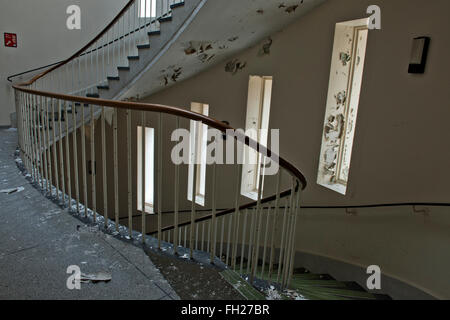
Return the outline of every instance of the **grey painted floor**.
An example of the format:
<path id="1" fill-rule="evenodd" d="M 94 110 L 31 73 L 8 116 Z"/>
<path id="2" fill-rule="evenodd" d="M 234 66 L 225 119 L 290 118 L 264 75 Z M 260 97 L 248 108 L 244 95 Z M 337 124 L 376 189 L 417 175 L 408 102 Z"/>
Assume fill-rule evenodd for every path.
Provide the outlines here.
<path id="1" fill-rule="evenodd" d="M 10 194 L 0 193 L 0 299 L 179 299 L 178 296 L 144 252 L 139 248 L 108 235 L 91 226 L 87 226 L 46 198 L 32 186 L 16 166 L 14 153 L 17 143 L 17 132 L 10 130 L 0 130 L 0 190 L 23 186 L 23 191 Z M 71 265 L 78 265 L 83 273 L 109 272 L 112 276 L 112 280 L 108 282 L 90 283 L 82 283 L 80 290 L 69 290 L 66 285 L 69 275 L 66 268 Z"/>

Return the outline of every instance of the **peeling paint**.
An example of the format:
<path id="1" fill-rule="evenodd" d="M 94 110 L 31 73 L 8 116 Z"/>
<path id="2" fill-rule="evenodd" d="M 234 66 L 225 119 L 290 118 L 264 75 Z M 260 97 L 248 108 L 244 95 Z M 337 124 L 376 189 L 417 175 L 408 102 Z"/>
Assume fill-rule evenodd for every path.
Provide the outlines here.
<path id="1" fill-rule="evenodd" d="M 294 5 L 287 7 L 285 10 L 285 12 L 290 13 L 295 12 L 299 5 Z"/>
<path id="2" fill-rule="evenodd" d="M 235 36 L 228 39 L 229 42 L 233 42 L 239 39 L 239 37 L 237 36 Z"/>
<path id="3" fill-rule="evenodd" d="M 260 56 L 264 55 L 268 55 L 270 54 L 270 50 L 273 43 L 273 42 L 272 38 L 269 37 L 263 44 L 261 49 L 259 53 Z"/>
<path id="4" fill-rule="evenodd" d="M 182 73 L 182 67 L 169 66 L 165 74 L 161 76 L 161 80 L 164 86 L 165 86 L 169 85 L 170 81 L 175 82 L 178 80 Z"/>
<path id="5" fill-rule="evenodd" d="M 231 73 L 234 75 L 240 70 L 241 70 L 246 67 L 246 62 L 242 63 L 239 59 L 235 59 L 228 62 L 225 67 L 225 72 Z"/>
<path id="6" fill-rule="evenodd" d="M 343 67 L 344 66 L 348 65 L 346 64 L 351 61 L 351 57 L 349 53 L 341 52 L 339 58 L 342 63 Z"/>

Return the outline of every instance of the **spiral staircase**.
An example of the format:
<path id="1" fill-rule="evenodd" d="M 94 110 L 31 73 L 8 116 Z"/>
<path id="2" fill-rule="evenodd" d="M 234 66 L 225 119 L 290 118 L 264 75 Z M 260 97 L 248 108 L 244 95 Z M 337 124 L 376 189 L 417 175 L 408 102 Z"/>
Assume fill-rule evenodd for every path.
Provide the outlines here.
<path id="1" fill-rule="evenodd" d="M 344 290 L 353 298 L 376 298 L 368 293 L 357 294 L 329 278 L 310 275 L 300 275 L 295 264 L 296 225 L 300 211 L 302 190 L 306 187 L 306 180 L 300 171 L 285 159 L 221 121 L 177 107 L 135 102 L 124 95 L 161 57 L 195 19 L 208 0 L 150 0 L 144 1 L 130 0 L 100 34 L 68 59 L 48 69 L 24 83 L 14 84 L 18 125 L 20 154 L 26 169 L 37 186 L 48 196 L 111 233 L 135 240 L 182 257 L 214 263 L 225 270 L 224 276 L 231 282 L 248 280 L 249 290 L 259 283 L 272 284 L 281 289 L 290 288 L 302 291 L 306 298 L 346 297 L 335 290 Z M 236 165 L 232 176 L 225 165 L 213 164 L 208 166 L 212 173 L 209 179 L 208 202 L 211 208 L 204 210 L 192 201 L 189 211 L 180 207 L 181 195 L 180 177 L 185 167 L 171 163 L 164 163 L 162 156 L 164 146 L 170 145 L 163 133 L 165 128 L 180 129 L 187 120 L 199 122 L 252 148 L 263 157 L 276 158 L 280 168 L 274 177 L 264 177 L 264 164 L 259 171 L 257 201 L 245 202 L 240 194 L 242 165 Z M 156 207 L 153 215 L 137 209 L 134 150 L 136 125 L 147 126 L 150 120 L 155 125 L 157 150 L 155 159 L 156 177 Z M 236 186 L 234 191 L 226 194 L 218 192 L 220 170 L 224 170 L 226 179 Z M 170 205 L 161 190 L 168 183 L 173 184 Z M 127 137 L 124 144 L 118 143 L 121 136 Z M 173 181 L 165 181 L 168 170 Z M 197 166 L 193 166 L 195 186 Z M 142 163 L 146 162 L 146 154 L 142 152 Z M 219 208 L 219 203 L 228 203 L 225 208 Z M 273 189 L 274 195 L 263 195 Z M 319 292 L 312 290 L 313 286 L 320 287 Z M 141 187 L 142 194 L 145 199 L 145 187 Z M 118 191 L 125 186 L 126 192 Z M 195 199 L 194 190 L 191 199 Z"/>

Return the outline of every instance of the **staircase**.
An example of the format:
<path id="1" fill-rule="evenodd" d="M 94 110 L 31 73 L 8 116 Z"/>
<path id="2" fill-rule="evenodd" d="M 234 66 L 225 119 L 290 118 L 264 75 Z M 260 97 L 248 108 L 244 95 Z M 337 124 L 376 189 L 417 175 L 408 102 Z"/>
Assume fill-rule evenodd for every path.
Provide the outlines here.
<path id="1" fill-rule="evenodd" d="M 302 279 L 295 271 L 296 226 L 301 204 L 301 194 L 306 185 L 306 180 L 302 173 L 288 161 L 227 124 L 206 116 L 177 107 L 118 100 L 152 65 L 194 20 L 207 0 L 187 0 L 183 2 L 168 0 L 131 0 L 98 36 L 67 60 L 34 77 L 28 82 L 14 85 L 18 118 L 19 146 L 23 163 L 35 183 L 43 192 L 82 217 L 90 219 L 105 231 L 141 242 L 189 259 L 205 259 L 248 280 L 249 285 L 255 285 L 267 278 L 281 288 L 303 289 L 313 287 L 327 288 L 319 294 L 315 288 L 315 297 L 329 297 L 339 284 L 330 280 Z M 219 132 L 218 140 L 227 135 L 258 152 L 261 162 L 258 178 L 257 200 L 250 202 L 240 194 L 242 165 L 238 163 L 230 169 L 225 165 L 209 164 L 207 209 L 201 208 L 192 200 L 187 211 L 179 178 L 184 178 L 187 167 L 164 160 L 163 153 L 172 143 L 166 131 L 185 127 L 190 121 L 199 122 Z M 146 202 L 136 203 L 138 179 L 142 179 L 141 199 L 145 199 L 145 174 L 136 177 L 136 126 L 155 128 L 156 159 L 146 159 L 146 153 L 142 152 L 142 163 L 154 160 L 156 201 L 154 215 L 137 208 L 146 208 Z M 274 159 L 280 168 L 275 176 L 264 176 L 266 157 Z M 232 192 L 220 193 L 219 175 L 235 187 Z M 194 164 L 193 184 L 196 185 L 198 167 Z M 191 199 L 197 199 L 194 187 Z M 142 138 L 142 150 L 146 146 Z"/>

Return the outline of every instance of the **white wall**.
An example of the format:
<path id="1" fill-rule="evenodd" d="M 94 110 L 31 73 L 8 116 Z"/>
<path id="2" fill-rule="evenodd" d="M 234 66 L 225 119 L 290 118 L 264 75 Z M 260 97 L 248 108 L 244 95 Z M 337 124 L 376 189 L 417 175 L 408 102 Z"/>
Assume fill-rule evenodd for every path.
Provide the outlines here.
<path id="1" fill-rule="evenodd" d="M 0 0 L 0 33 L 1 37 L 0 52 L 0 126 L 6 126 L 10 124 L 10 113 L 15 111 L 13 96 L 10 83 L 6 80 L 8 76 L 59 61 L 69 57 L 89 41 L 107 25 L 128 1 L 123 0 Z M 66 26 L 67 15 L 66 10 L 68 6 L 74 4 L 79 5 L 81 9 L 81 30 L 68 30 Z M 18 38 L 18 48 L 6 48 L 3 43 L 3 32 L 16 33 Z M 29 79 L 26 75 L 23 80 Z M 21 80 L 16 77 L 16 81 Z"/>

